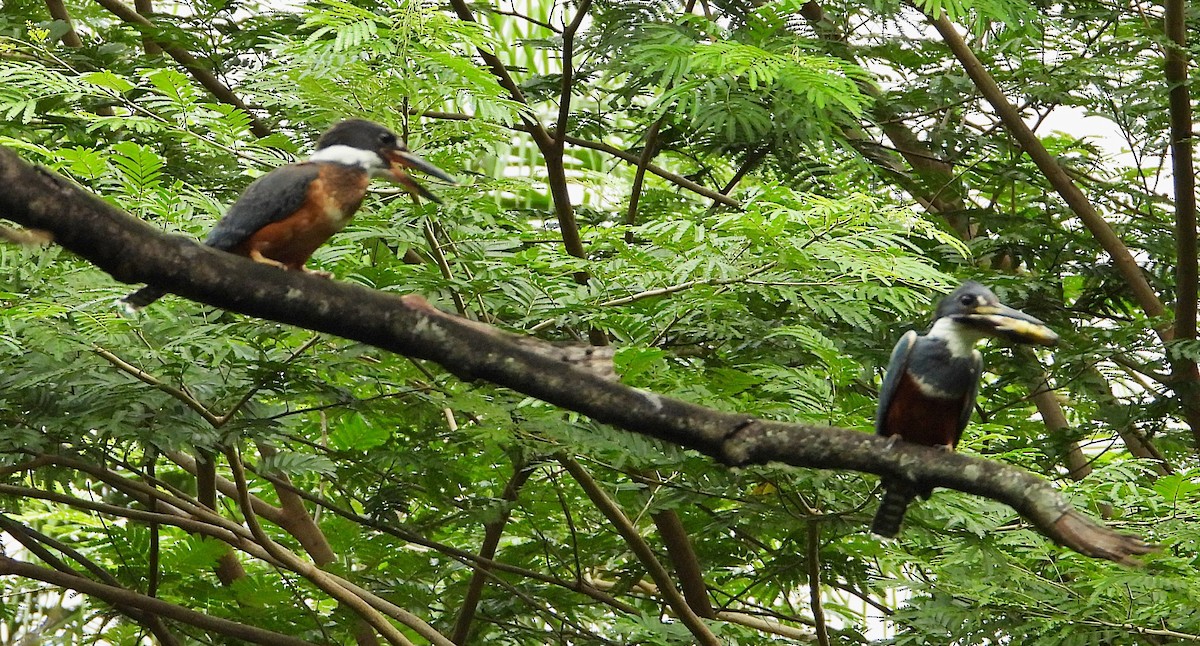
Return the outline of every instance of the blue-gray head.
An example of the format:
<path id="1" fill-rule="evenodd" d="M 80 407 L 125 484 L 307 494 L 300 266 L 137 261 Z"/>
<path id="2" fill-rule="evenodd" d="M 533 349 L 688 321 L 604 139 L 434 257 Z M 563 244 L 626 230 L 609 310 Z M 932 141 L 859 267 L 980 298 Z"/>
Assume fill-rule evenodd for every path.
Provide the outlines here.
<path id="1" fill-rule="evenodd" d="M 322 135 L 310 160 L 320 162 L 329 162 L 359 167 L 373 174 L 392 179 L 411 193 L 438 202 L 437 198 L 406 173 L 404 169 L 415 169 L 451 183 L 456 182 L 452 177 L 437 167 L 409 151 L 404 143 L 389 129 L 377 123 L 360 119 L 349 119 L 336 124 Z"/>
<path id="2" fill-rule="evenodd" d="M 933 331 L 947 330 L 947 324 L 951 328 L 977 337 L 992 336 L 1019 343 L 1055 345 L 1060 337 L 1041 321 L 1019 310 L 1006 306 L 986 287 L 976 281 L 966 281 L 963 285 L 941 300 L 936 311 L 933 324 Z"/>

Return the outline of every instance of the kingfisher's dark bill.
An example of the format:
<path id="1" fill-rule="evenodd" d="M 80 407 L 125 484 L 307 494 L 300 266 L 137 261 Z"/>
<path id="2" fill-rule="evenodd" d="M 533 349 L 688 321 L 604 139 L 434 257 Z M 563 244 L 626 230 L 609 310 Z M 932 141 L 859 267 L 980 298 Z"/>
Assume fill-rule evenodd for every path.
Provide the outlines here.
<path id="1" fill-rule="evenodd" d="M 453 177 L 436 166 L 415 154 L 405 150 L 391 150 L 384 153 L 388 156 L 390 174 L 392 179 L 406 188 L 409 192 L 439 204 L 439 199 L 409 175 L 404 169 L 412 169 L 421 171 L 451 184 L 457 183 Z"/>

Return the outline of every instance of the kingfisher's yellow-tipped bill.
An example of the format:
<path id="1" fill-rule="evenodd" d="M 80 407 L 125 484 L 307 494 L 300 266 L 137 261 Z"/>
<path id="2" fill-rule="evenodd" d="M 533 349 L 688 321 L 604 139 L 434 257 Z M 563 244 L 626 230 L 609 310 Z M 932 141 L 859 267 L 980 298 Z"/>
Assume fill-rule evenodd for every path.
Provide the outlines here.
<path id="1" fill-rule="evenodd" d="M 989 335 L 1006 339 L 1013 342 L 1051 346 L 1057 344 L 1059 336 L 1042 321 L 1019 310 L 1000 304 L 986 304 L 975 307 L 972 312 L 954 317 L 959 321 L 975 328 Z"/>

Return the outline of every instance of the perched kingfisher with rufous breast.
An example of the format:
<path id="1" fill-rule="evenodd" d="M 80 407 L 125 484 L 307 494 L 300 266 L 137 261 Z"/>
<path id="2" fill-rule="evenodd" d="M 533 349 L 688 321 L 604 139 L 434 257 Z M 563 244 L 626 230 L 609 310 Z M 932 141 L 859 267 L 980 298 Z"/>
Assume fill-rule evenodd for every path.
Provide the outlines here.
<path id="1" fill-rule="evenodd" d="M 989 289 L 977 282 L 967 281 L 939 303 L 930 330 L 922 336 L 909 330 L 894 347 L 880 393 L 875 422 L 876 433 L 882 436 L 951 451 L 956 447 L 969 420 L 976 401 L 983 366 L 982 355 L 974 346 L 984 337 L 995 337 L 1018 343 L 1052 345 L 1058 342 L 1058 335 L 1036 318 L 1003 304 Z M 898 534 L 908 504 L 917 496 L 928 497 L 932 490 L 902 480 L 884 478 L 884 493 L 871 527 L 872 533 L 892 538 Z"/>
<path id="2" fill-rule="evenodd" d="M 318 139 L 315 152 L 305 161 L 279 167 L 251 183 L 209 233 L 203 244 L 217 249 L 245 256 L 255 261 L 288 270 L 302 271 L 328 277 L 329 273 L 308 269 L 305 265 L 315 250 L 350 221 L 364 200 L 371 177 L 383 177 L 395 181 L 416 198 L 422 197 L 438 203 L 437 198 L 406 173 L 404 169 L 415 169 L 450 183 L 455 181 L 450 175 L 411 152 L 395 133 L 380 124 L 360 119 L 349 119 L 336 124 Z M 167 290 L 149 285 L 120 299 L 119 303 L 128 311 L 135 311 L 161 298 Z"/>

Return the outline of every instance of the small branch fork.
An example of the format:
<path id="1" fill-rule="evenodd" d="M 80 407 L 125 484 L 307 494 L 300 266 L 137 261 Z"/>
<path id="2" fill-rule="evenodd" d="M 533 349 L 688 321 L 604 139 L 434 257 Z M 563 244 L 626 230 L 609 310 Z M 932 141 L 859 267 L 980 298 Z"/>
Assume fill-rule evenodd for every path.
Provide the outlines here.
<path id="1" fill-rule="evenodd" d="M 887 451 L 887 441 L 865 433 L 816 425 L 772 422 L 710 409 L 622 385 L 563 363 L 553 352 L 539 351 L 536 341 L 442 312 L 418 296 L 399 297 L 352 285 L 285 272 L 208 248 L 182 237 L 165 235 L 56 175 L 21 161 L 13 152 L 0 147 L 0 184 L 9 188 L 0 194 L 0 213 L 18 224 L 51 232 L 57 242 L 124 282 L 150 282 L 180 295 L 210 305 L 352 339 L 407 356 L 435 361 L 460 378 L 485 380 L 630 431 L 694 449 L 732 467 L 777 462 L 808 468 L 853 470 L 959 490 L 995 499 L 1012 507 L 1052 540 L 1086 555 L 1129 564 L 1155 548 L 1137 537 L 1121 534 L 1080 514 L 1050 483 L 1015 467 L 959 454 L 948 455 L 922 446 L 899 446 Z"/>
<path id="2" fill-rule="evenodd" d="M 591 0 L 582 0 L 574 19 L 563 31 L 563 92 L 560 101 L 560 121 L 557 125 L 558 131 L 553 134 L 527 114 L 521 113 L 525 129 L 531 136 L 546 162 L 547 177 L 556 216 L 565 248 L 570 255 L 580 258 L 586 258 L 569 193 L 563 155 L 567 118 L 570 112 L 570 101 L 573 70 L 572 62 L 575 33 L 581 25 L 590 7 Z M 503 88 L 508 91 L 512 100 L 528 105 L 526 98 L 504 63 L 494 53 L 478 48 L 478 54 Z M 476 20 L 467 0 L 450 0 L 451 6 L 460 20 L 474 23 Z M 577 281 L 586 282 L 588 274 L 580 273 L 575 276 Z"/>
<path id="3" fill-rule="evenodd" d="M 559 461 L 580 486 L 598 510 L 607 517 L 609 521 L 630 547 L 656 585 L 659 593 L 672 611 L 690 631 L 698 643 L 708 646 L 720 646 L 721 642 L 694 611 L 674 583 L 669 572 L 656 557 L 651 547 L 632 522 L 583 467 L 571 457 L 563 457 Z"/>

